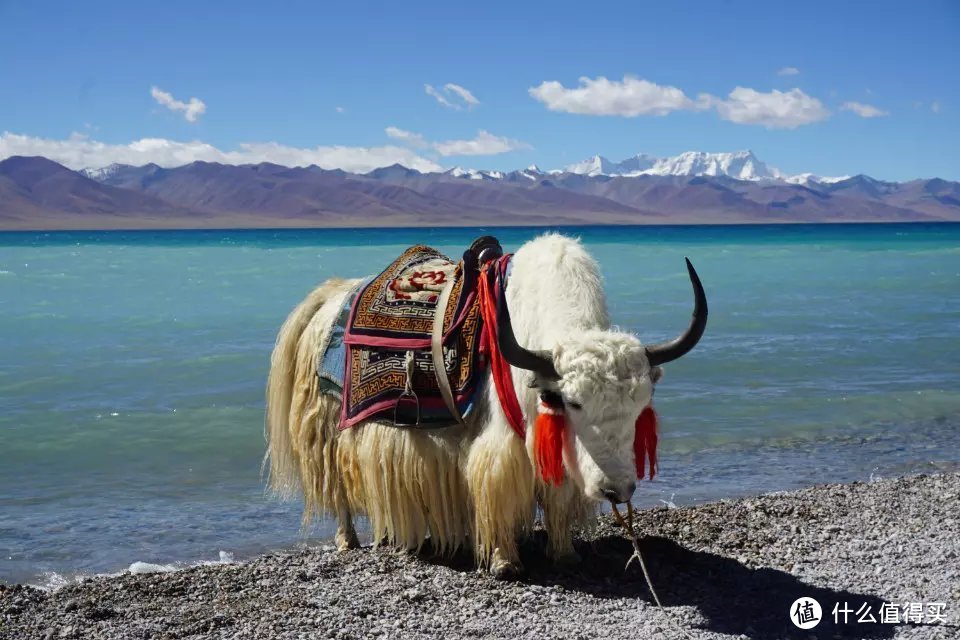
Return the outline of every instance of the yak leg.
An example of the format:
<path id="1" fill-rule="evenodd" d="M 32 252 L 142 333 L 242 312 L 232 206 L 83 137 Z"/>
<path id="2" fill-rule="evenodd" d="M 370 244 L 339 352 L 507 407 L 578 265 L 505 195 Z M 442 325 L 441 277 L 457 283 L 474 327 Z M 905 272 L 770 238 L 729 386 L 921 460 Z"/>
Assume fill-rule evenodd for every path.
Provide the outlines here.
<path id="1" fill-rule="evenodd" d="M 344 490 L 341 486 L 337 491 L 336 517 L 338 524 L 335 541 L 338 551 L 344 551 L 352 549 L 356 549 L 361 546 L 353 523 L 352 514 L 350 510 Z"/>
<path id="2" fill-rule="evenodd" d="M 361 546 L 355 529 L 352 522 L 352 518 L 348 509 L 345 514 L 338 515 L 338 526 L 335 538 L 335 541 L 338 551 L 345 551 L 358 548 Z"/>
<path id="3" fill-rule="evenodd" d="M 558 567 L 573 567 L 581 561 L 581 556 L 574 550 L 572 529 L 580 518 L 581 509 L 580 490 L 568 477 L 561 486 L 542 486 L 541 505 L 543 509 L 543 522 L 548 538 L 547 553 Z"/>
<path id="4" fill-rule="evenodd" d="M 495 576 L 505 578 L 519 574 L 522 570 L 517 543 L 518 534 L 531 530 L 535 504 L 534 490 L 529 458 L 523 441 L 514 434 L 499 411 L 495 411 L 488 424 L 470 447 L 466 467 L 469 490 L 474 504 L 476 558 L 481 566 L 486 565 Z"/>

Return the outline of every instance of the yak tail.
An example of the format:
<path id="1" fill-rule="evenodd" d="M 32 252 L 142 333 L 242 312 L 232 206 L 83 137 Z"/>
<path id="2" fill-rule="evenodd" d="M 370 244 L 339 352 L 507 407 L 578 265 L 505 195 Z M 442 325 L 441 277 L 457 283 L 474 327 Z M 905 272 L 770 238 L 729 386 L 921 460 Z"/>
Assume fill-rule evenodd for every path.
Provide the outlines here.
<path id="1" fill-rule="evenodd" d="M 267 450 L 261 468 L 261 474 L 266 475 L 269 466 L 269 490 L 279 497 L 290 498 L 303 488 L 299 439 L 303 436 L 304 427 L 309 427 L 310 436 L 318 430 L 318 425 L 305 425 L 303 412 L 312 404 L 315 408 L 317 402 L 316 359 L 322 333 L 331 329 L 327 322 L 313 322 L 317 313 L 332 296 L 342 300 L 346 282 L 338 279 L 331 279 L 321 285 L 308 295 L 290 314 L 280 329 L 272 354 L 266 392 L 266 409 L 264 433 L 267 444 Z"/>

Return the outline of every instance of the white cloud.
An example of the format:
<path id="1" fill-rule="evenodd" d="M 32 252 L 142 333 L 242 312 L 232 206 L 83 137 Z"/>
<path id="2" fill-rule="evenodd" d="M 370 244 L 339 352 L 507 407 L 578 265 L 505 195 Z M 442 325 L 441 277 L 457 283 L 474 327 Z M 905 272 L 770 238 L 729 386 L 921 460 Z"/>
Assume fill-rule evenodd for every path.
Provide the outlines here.
<path id="1" fill-rule="evenodd" d="M 390 126 L 385 129 L 387 136 L 401 141 L 415 147 L 423 147 L 428 146 L 428 144 L 422 135 L 391 126 Z"/>
<path id="2" fill-rule="evenodd" d="M 16 155 L 44 156 L 73 169 L 102 167 L 114 163 L 141 165 L 153 162 L 163 167 L 176 167 L 196 161 L 216 162 L 235 165 L 268 162 L 289 166 L 305 166 L 313 164 L 326 169 L 338 168 L 352 172 L 364 173 L 376 168 L 396 163 L 425 172 L 442 170 L 438 164 L 406 148 L 390 145 L 374 147 L 322 146 L 311 148 L 291 147 L 272 142 L 240 144 L 236 150 L 225 151 L 200 141 L 182 142 L 159 138 L 145 138 L 125 144 L 107 144 L 77 133 L 64 140 L 39 138 L 5 132 L 0 135 L 0 159 Z"/>
<path id="3" fill-rule="evenodd" d="M 935 113 L 940 113 L 941 109 L 941 105 L 939 101 L 933 101 L 930 106 L 932 112 Z"/>
<path id="4" fill-rule="evenodd" d="M 795 67 L 783 67 L 777 71 L 777 75 L 782 76 L 794 76 L 800 73 L 799 69 Z"/>
<path id="5" fill-rule="evenodd" d="M 665 115 L 674 111 L 715 109 L 722 119 L 742 124 L 756 124 L 772 129 L 784 128 L 789 129 L 823 120 L 830 116 L 830 112 L 820 101 L 797 88 L 784 92 L 776 90 L 766 93 L 738 86 L 724 99 L 702 92 L 694 102 L 678 87 L 660 85 L 630 76 L 618 81 L 599 76 L 595 79 L 581 77 L 577 88 L 568 88 L 556 81 L 545 81 L 527 92 L 550 110 L 575 114 L 632 117 L 648 115 Z M 797 72 L 795 68 L 784 68 Z"/>
<path id="6" fill-rule="evenodd" d="M 345 112 L 345 108 L 341 106 L 337 106 L 335 109 L 337 113 L 343 113 Z"/>
<path id="7" fill-rule="evenodd" d="M 475 106 L 479 104 L 479 102 L 473 94 L 467 89 L 459 85 L 451 83 L 444 84 L 445 91 L 454 93 L 460 97 L 463 101 L 465 103 L 470 106 Z"/>
<path id="8" fill-rule="evenodd" d="M 530 145 L 517 140 L 494 135 L 484 130 L 480 130 L 475 138 L 468 140 L 454 140 L 432 143 L 432 148 L 442 156 L 474 156 L 495 155 L 521 149 L 531 149 Z"/>
<path id="9" fill-rule="evenodd" d="M 433 142 L 426 140 L 423 135 L 390 126 L 385 129 L 386 134 L 393 139 L 399 140 L 413 147 L 422 148 L 429 148 L 441 156 L 477 156 L 496 155 L 520 149 L 528 149 L 532 148 L 529 144 L 513 139 L 492 134 L 484 130 L 480 130 L 474 138 L 469 140 L 452 140 Z"/>
<path id="10" fill-rule="evenodd" d="M 424 84 L 425 92 L 436 99 L 439 104 L 449 108 L 458 109 L 461 107 L 450 102 L 430 84 Z"/>
<path id="11" fill-rule="evenodd" d="M 820 121 L 829 117 L 830 113 L 819 100 L 806 94 L 798 88 L 785 92 L 774 90 L 764 93 L 746 87 L 737 87 L 724 99 L 704 94 L 699 97 L 699 102 L 716 109 L 722 119 L 741 124 L 751 124 L 760 125 L 770 129 L 790 129 Z"/>
<path id="12" fill-rule="evenodd" d="M 471 91 L 459 85 L 452 83 L 447 83 L 443 87 L 441 92 L 428 83 L 424 85 L 426 93 L 437 100 L 442 106 L 456 110 L 460 110 L 465 106 L 469 108 L 479 104 L 479 100 L 475 97 Z"/>
<path id="13" fill-rule="evenodd" d="M 621 81 L 611 80 L 601 76 L 595 79 L 584 77 L 579 78 L 580 87 L 567 89 L 558 81 L 546 81 L 528 90 L 530 95 L 553 111 L 579 114 L 632 117 L 643 115 L 664 115 L 672 111 L 697 108 L 697 104 L 690 100 L 680 89 L 670 86 L 662 86 L 645 80 L 627 76 Z"/>
<path id="14" fill-rule="evenodd" d="M 871 105 L 852 101 L 843 103 L 840 107 L 841 110 L 850 111 L 863 118 L 872 118 L 885 116 L 889 115 L 889 112 L 880 109 Z"/>
<path id="15" fill-rule="evenodd" d="M 157 103 L 174 112 L 183 112 L 184 117 L 188 122 L 195 123 L 206 110 L 206 106 L 204 102 L 192 96 L 187 103 L 175 99 L 171 94 L 160 89 L 155 86 L 151 88 L 151 94 Z"/>

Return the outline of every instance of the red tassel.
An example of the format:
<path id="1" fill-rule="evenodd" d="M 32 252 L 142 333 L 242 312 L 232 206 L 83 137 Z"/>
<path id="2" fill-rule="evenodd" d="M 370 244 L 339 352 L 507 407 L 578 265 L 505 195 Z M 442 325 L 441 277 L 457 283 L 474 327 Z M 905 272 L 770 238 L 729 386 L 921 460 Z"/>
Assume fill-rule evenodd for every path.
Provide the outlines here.
<path id="1" fill-rule="evenodd" d="M 545 411 L 542 407 L 535 423 L 534 444 L 534 452 L 536 463 L 542 479 L 547 483 L 559 486 L 563 481 L 564 474 L 563 463 L 563 446 L 565 437 L 566 423 L 564 414 L 560 411 L 547 408 Z"/>
<path id="2" fill-rule="evenodd" d="M 658 439 L 657 430 L 657 415 L 652 406 L 647 406 L 636 420 L 634 445 L 635 461 L 638 479 L 643 479 L 645 471 L 646 461 L 649 460 L 649 480 L 653 479 L 656 472 L 657 463 L 656 452 Z"/>

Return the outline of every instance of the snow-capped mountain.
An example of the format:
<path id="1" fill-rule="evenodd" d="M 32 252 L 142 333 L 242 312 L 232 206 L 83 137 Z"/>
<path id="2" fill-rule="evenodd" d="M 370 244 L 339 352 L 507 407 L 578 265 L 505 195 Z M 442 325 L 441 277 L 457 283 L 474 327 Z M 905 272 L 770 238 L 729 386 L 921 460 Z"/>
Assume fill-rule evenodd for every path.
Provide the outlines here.
<path id="1" fill-rule="evenodd" d="M 732 153 L 687 152 L 673 158 L 668 158 L 657 161 L 654 166 L 642 173 L 654 175 L 710 176 L 725 176 L 740 180 L 757 181 L 781 178 L 780 172 L 769 168 L 750 151 L 741 151 Z"/>
<path id="2" fill-rule="evenodd" d="M 750 150 L 728 153 L 686 152 L 676 156 L 661 158 L 645 154 L 639 154 L 617 162 L 612 161 L 599 154 L 561 169 L 543 171 L 536 165 L 530 165 L 526 169 L 510 171 L 484 170 L 456 166 L 443 172 L 445 176 L 481 181 L 537 182 L 548 176 L 556 176 L 566 173 L 594 177 L 677 176 L 684 177 L 706 176 L 711 177 L 723 177 L 752 182 L 777 182 L 800 185 L 821 184 L 832 184 L 846 179 L 850 176 L 826 177 L 810 173 L 788 175 L 764 163 Z M 80 170 L 81 174 L 99 182 L 105 182 L 118 173 L 127 169 L 126 165 L 112 164 L 101 168 L 89 168 Z M 389 175 L 398 178 L 404 175 L 422 175 L 419 171 L 398 165 L 374 170 L 366 175 L 380 179 Z"/>
<path id="3" fill-rule="evenodd" d="M 536 164 L 532 164 L 525 169 L 521 171 L 517 172 L 518 176 L 529 179 L 534 181 L 538 180 L 542 178 L 544 174 L 539 168 Z"/>
<path id="4" fill-rule="evenodd" d="M 785 176 L 780 179 L 783 181 L 792 184 L 804 185 L 813 183 L 826 184 L 831 184 L 847 180 L 852 176 L 847 176 L 831 177 L 821 176 L 811 173 L 803 173 L 793 176 Z"/>
<path id="5" fill-rule="evenodd" d="M 791 176 L 767 165 L 750 150 L 728 153 L 686 152 L 674 157 L 660 158 L 644 154 L 640 154 L 619 162 L 613 162 L 602 156 L 597 155 L 566 167 L 565 172 L 595 177 L 600 176 L 616 176 L 631 177 L 645 175 L 668 176 L 696 176 L 729 177 L 737 180 L 757 182 L 780 181 L 795 184 L 806 184 L 812 182 L 832 183 L 842 180 L 847 177 L 823 177 L 810 173 Z"/>
<path id="6" fill-rule="evenodd" d="M 452 177 L 463 178 L 475 180 L 501 180 L 505 174 L 499 171 L 491 171 L 471 169 L 465 169 L 459 166 L 457 166 L 442 173 Z"/>
<path id="7" fill-rule="evenodd" d="M 639 154 L 619 162 L 613 162 L 602 156 L 595 155 L 581 162 L 566 167 L 565 172 L 572 173 L 593 177 L 601 175 L 609 176 L 639 174 L 651 168 L 661 159 L 645 154 Z"/>
<path id="8" fill-rule="evenodd" d="M 741 151 L 730 153 L 711 153 L 690 151 L 673 157 L 661 158 L 640 154 L 620 162 L 614 163 L 599 155 L 567 167 L 566 172 L 591 176 L 603 175 L 616 176 L 658 175 L 663 176 L 724 176 L 740 180 L 757 181 L 782 179 L 782 174 L 775 169 L 769 168 L 750 151 Z"/>
<path id="9" fill-rule="evenodd" d="M 242 165 L 196 162 L 173 168 L 116 165 L 82 175 L 43 157 L 13 157 L 0 161 L 0 228 L 186 228 L 240 226 L 266 227 L 349 225 L 419 225 L 708 224 L 792 222 L 861 222 L 960 221 L 960 183 L 939 179 L 887 182 L 862 175 L 840 180 L 808 175 L 785 176 L 747 154 L 686 154 L 668 160 L 637 156 L 619 164 L 597 159 L 593 166 L 608 169 L 617 164 L 627 177 L 592 176 L 570 172 L 544 172 L 537 166 L 506 172 L 457 168 L 445 173 L 425 173 L 396 164 L 363 174 L 309 167 L 292 168 L 270 163 Z"/>
<path id="10" fill-rule="evenodd" d="M 80 169 L 78 172 L 86 177 L 99 182 L 103 182 L 121 170 L 127 167 L 126 165 L 114 163 L 107 166 L 99 168 L 88 168 Z"/>

